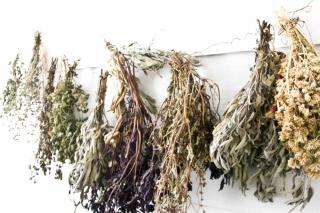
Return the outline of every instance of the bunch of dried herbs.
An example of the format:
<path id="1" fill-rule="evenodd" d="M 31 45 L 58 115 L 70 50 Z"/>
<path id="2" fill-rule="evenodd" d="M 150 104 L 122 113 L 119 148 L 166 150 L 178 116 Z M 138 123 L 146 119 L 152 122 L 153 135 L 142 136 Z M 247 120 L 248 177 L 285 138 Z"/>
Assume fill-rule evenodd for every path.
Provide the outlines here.
<path id="1" fill-rule="evenodd" d="M 248 170 L 250 165 L 252 165 L 256 159 L 263 151 L 261 148 L 270 140 L 277 139 L 277 134 L 273 126 L 272 118 L 268 118 L 267 114 L 269 109 L 272 116 L 273 104 L 273 87 L 278 70 L 277 66 L 281 60 L 270 51 L 269 43 L 271 39 L 270 25 L 264 22 L 259 24 L 260 30 L 260 38 L 259 45 L 256 51 L 255 65 L 252 69 L 251 79 L 238 93 L 230 102 L 226 108 L 223 118 L 213 131 L 213 140 L 210 147 L 210 152 L 211 158 L 217 168 L 221 169 L 227 179 L 231 178 L 240 181 L 241 189 L 244 192 L 247 188 L 247 182 L 249 178 Z"/>
<path id="2" fill-rule="evenodd" d="M 188 192 L 192 187 L 190 176 L 191 172 L 195 171 L 200 180 L 200 189 L 205 185 L 204 178 L 205 171 L 210 160 L 209 155 L 209 145 L 212 138 L 212 132 L 213 128 L 219 119 L 217 112 L 210 100 L 207 90 L 211 92 L 216 99 L 219 96 L 217 86 L 206 79 L 201 78 L 197 73 L 192 62 L 191 58 L 172 51 L 169 61 L 172 73 L 171 82 L 168 88 L 168 96 L 160 108 L 158 115 L 158 120 L 160 123 L 160 127 L 154 130 L 150 140 L 159 156 L 160 155 L 158 163 L 159 167 L 159 174 L 157 178 L 156 185 L 155 203 L 157 212 L 186 212 L 188 201 Z"/>
<path id="3" fill-rule="evenodd" d="M 20 60 L 19 54 L 12 63 L 11 76 L 7 82 L 6 88 L 3 93 L 3 113 L 15 126 L 10 128 L 14 130 L 15 134 L 14 139 L 22 133 L 26 126 L 33 127 L 38 125 L 36 117 L 39 116 L 41 103 L 40 94 L 43 90 L 42 77 L 46 69 L 46 58 L 44 54 L 43 49 L 41 42 L 41 36 L 39 32 L 35 32 L 35 43 L 33 49 L 32 57 L 29 64 L 27 69 L 24 71 L 23 64 Z M 27 134 L 32 135 L 36 131 L 28 131 Z M 10 122 L 8 126 L 11 126 Z"/>
<path id="4" fill-rule="evenodd" d="M 21 88 L 21 93 L 22 101 L 21 105 L 23 106 L 21 109 L 21 119 L 26 119 L 30 115 L 34 115 L 38 116 L 41 110 L 41 94 L 43 87 L 43 76 L 46 70 L 47 63 L 46 58 L 43 53 L 42 41 L 40 32 L 35 32 L 35 40 L 32 57 L 28 68 L 26 74 L 23 78 L 23 84 Z"/>
<path id="5" fill-rule="evenodd" d="M 111 108 L 115 112 L 117 119 L 115 126 L 112 128 L 106 124 L 90 120 L 82 127 L 82 137 L 88 137 L 87 143 L 83 143 L 79 151 L 79 162 L 74 171 L 75 175 L 71 176 L 71 183 L 75 183 L 75 188 L 84 192 L 81 199 L 86 208 L 98 213 L 105 212 L 148 212 L 153 211 L 153 184 L 150 185 L 150 176 L 153 152 L 152 147 L 146 143 L 153 129 L 153 125 L 151 119 L 151 115 L 144 103 L 147 102 L 149 106 L 154 108 L 154 100 L 149 96 L 142 96 L 139 90 L 137 80 L 135 76 L 135 67 L 133 63 L 119 51 L 112 49 L 113 55 L 114 68 L 111 73 L 118 78 L 120 82 L 119 92 L 114 99 Z M 95 111 L 93 117 L 99 116 Z"/>
<path id="6" fill-rule="evenodd" d="M 75 81 L 76 73 L 76 68 L 79 62 L 75 62 L 71 65 L 64 59 L 64 65 L 65 77 L 59 80 L 53 93 L 52 83 L 54 64 L 51 68 L 51 72 L 48 73 L 48 83 L 45 93 L 50 92 L 50 95 L 46 97 L 43 108 L 49 107 L 51 111 L 40 113 L 44 117 L 40 117 L 41 129 L 41 139 L 39 149 L 36 156 L 41 168 L 45 174 L 50 171 L 53 163 L 56 165 L 56 178 L 61 180 L 62 176 L 61 166 L 68 161 L 68 162 L 73 163 L 75 159 L 75 153 L 78 147 L 77 142 L 77 138 L 80 133 L 80 128 L 85 119 L 81 117 L 80 113 L 86 113 L 88 110 L 87 106 L 88 104 L 88 96 L 79 84 L 78 86 Z"/>
<path id="7" fill-rule="evenodd" d="M 36 159 L 38 160 L 38 166 L 33 167 L 37 172 L 41 168 L 45 176 L 49 172 L 52 158 L 53 155 L 52 150 L 52 144 L 51 133 L 52 129 L 50 121 L 50 114 L 52 110 L 52 106 L 53 104 L 52 99 L 52 95 L 55 89 L 54 84 L 55 77 L 57 68 L 58 58 L 52 60 L 51 65 L 49 69 L 46 74 L 46 80 L 43 93 L 42 92 L 41 110 L 39 118 L 39 128 L 40 132 L 39 145 L 36 155 Z"/>
<path id="8" fill-rule="evenodd" d="M 148 72 L 157 72 L 161 69 L 167 64 L 168 64 L 170 59 L 171 53 L 171 51 L 167 51 L 158 49 L 144 48 L 140 46 L 136 43 L 131 43 L 133 44 L 119 48 L 122 53 L 127 57 L 131 59 L 136 67 L 142 70 L 146 74 L 148 74 Z M 191 57 L 194 65 L 197 66 L 201 63 L 197 60 L 197 59 L 185 53 L 178 53 L 187 57 Z M 105 42 L 109 50 L 113 50 L 117 48 L 109 42 Z"/>
<path id="9" fill-rule="evenodd" d="M 8 80 L 4 91 L 3 92 L 3 113 L 11 115 L 12 114 L 13 116 L 20 107 L 19 98 L 19 88 L 21 84 L 23 79 L 22 78 L 24 73 L 22 73 L 24 63 L 20 61 L 20 55 L 18 54 L 13 61 L 8 64 L 11 65 L 11 70 L 10 74 L 11 76 Z"/>
<path id="10" fill-rule="evenodd" d="M 99 86 L 97 94 L 97 97 L 94 109 L 90 114 L 88 118 L 81 127 L 81 132 L 78 138 L 78 144 L 79 148 L 76 154 L 75 164 L 69 179 L 70 184 L 75 191 L 80 191 L 81 202 L 85 206 L 85 203 L 88 199 L 92 202 L 96 202 L 95 197 L 101 188 L 104 189 L 104 175 L 109 168 L 108 161 L 108 151 L 104 141 L 107 134 L 111 131 L 112 127 L 108 123 L 106 119 L 104 110 L 105 104 L 105 97 L 107 89 L 107 82 L 108 72 L 103 72 L 100 76 Z M 87 197 L 91 194 L 91 198 Z M 91 207 L 87 206 L 85 207 L 90 208 Z"/>
<path id="11" fill-rule="evenodd" d="M 303 169 L 308 176 L 316 178 L 320 177 L 320 57 L 312 43 L 308 40 L 299 27 L 297 23 L 297 19 L 291 18 L 283 10 L 279 15 L 279 21 L 280 25 L 290 42 L 289 52 L 286 60 L 282 65 L 280 74 L 281 76 L 277 82 L 277 94 L 276 98 L 278 107 L 276 114 L 276 118 L 281 128 L 279 133 L 280 139 L 292 153 L 292 155 L 288 162 L 289 167 L 295 169 Z"/>
<path id="12" fill-rule="evenodd" d="M 239 181 L 241 190 L 244 192 L 248 189 L 248 183 L 256 182 L 256 187 L 255 196 L 262 201 L 272 201 L 277 191 L 277 185 L 280 180 L 281 184 L 280 190 L 285 190 L 285 177 L 289 170 L 286 163 L 290 156 L 290 154 L 278 139 L 277 126 L 274 116 L 276 110 L 275 95 L 275 86 L 279 71 L 281 59 L 285 57 L 283 53 L 271 51 L 269 44 L 272 38 L 270 31 L 270 25 L 265 22 L 259 23 L 260 33 L 259 45 L 256 51 L 255 65 L 253 66 L 250 80 L 233 99 L 228 105 L 223 118 L 213 131 L 213 140 L 210 147 L 210 152 L 211 158 L 217 168 L 221 169 L 224 177 L 221 183 L 221 188 L 232 179 L 232 181 Z M 301 189 L 305 184 L 301 180 L 300 171 L 292 171 L 295 173 L 293 183 L 293 198 L 288 203 L 298 205 L 304 202 L 308 202 L 309 198 Z M 249 170 L 250 168 L 255 171 L 252 175 Z"/>

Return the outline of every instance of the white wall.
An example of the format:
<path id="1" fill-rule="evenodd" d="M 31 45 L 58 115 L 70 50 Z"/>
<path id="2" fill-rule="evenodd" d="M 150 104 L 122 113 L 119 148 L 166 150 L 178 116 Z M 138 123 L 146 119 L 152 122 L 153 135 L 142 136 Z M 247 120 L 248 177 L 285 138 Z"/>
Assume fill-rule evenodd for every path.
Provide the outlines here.
<path id="1" fill-rule="evenodd" d="M 8 68 L 7 63 L 12 60 L 17 52 L 21 53 L 26 62 L 29 59 L 33 42 L 33 31 L 40 30 L 43 34 L 43 38 L 49 55 L 56 56 L 65 54 L 72 59 L 81 58 L 80 67 L 106 67 L 106 56 L 104 46 L 104 38 L 117 44 L 126 44 L 137 41 L 147 47 L 154 38 L 153 47 L 157 48 L 182 50 L 190 53 L 205 49 L 209 45 L 219 43 L 204 53 L 211 54 L 252 49 L 255 47 L 257 18 L 268 20 L 272 23 L 277 24 L 273 12 L 283 5 L 290 11 L 303 7 L 308 1 L 289 0 L 275 1 L 233 1 L 229 0 L 219 1 L 172 1 L 166 0 L 158 1 L 64 1 L 60 0 L 52 1 L 36 1 L 0 0 L 0 24 L 1 28 L 0 39 L 0 90 L 4 87 L 8 74 Z M 72 198 L 68 193 L 68 187 L 67 180 L 60 182 L 48 177 L 38 177 L 38 184 L 33 184 L 29 179 L 30 172 L 28 166 L 33 160 L 33 151 L 37 145 L 31 142 L 22 141 L 16 142 L 12 141 L 12 135 L 8 130 L 6 121 L 0 119 L 0 134 L 2 139 L 0 151 L 0 212 L 8 213 L 25 212 L 68 213 L 73 212 L 73 205 Z M 253 63 L 254 58 L 252 53 L 244 52 L 201 57 L 202 67 L 198 70 L 202 76 L 215 80 L 219 84 L 221 91 L 221 111 L 236 92 L 245 84 L 249 76 L 249 68 Z M 263 204 L 257 201 L 252 195 L 253 191 L 249 191 L 246 198 L 235 188 L 226 187 L 224 191 L 218 192 L 220 181 L 208 180 L 208 185 L 205 189 L 205 205 L 207 212 L 228 213 L 232 212 L 245 213 L 252 213 L 258 211 L 262 213 L 272 212 L 277 213 L 287 212 L 290 208 L 284 204 L 285 196 L 276 198 L 274 203 Z M 159 105 L 164 98 L 170 74 L 164 70 L 162 79 L 157 75 L 142 76 L 144 89 L 157 99 Z M 320 28 L 316 27 L 320 20 L 319 12 L 320 6 L 319 1 L 313 1 L 311 10 L 303 11 L 298 14 L 305 20 L 314 42 L 320 43 Z M 80 69 L 79 81 L 85 89 L 94 95 L 98 80 L 99 68 L 87 69 Z M 315 182 L 315 197 L 303 212 L 314 213 L 319 212 L 317 208 L 320 195 L 320 182 Z M 277 37 L 276 46 L 285 46 L 285 40 Z M 233 44 L 222 44 L 221 42 L 228 42 L 237 37 L 242 38 L 247 37 L 242 41 L 234 40 Z M 109 94 L 115 89 L 115 85 L 110 85 Z M 87 211 L 78 208 L 78 213 Z"/>

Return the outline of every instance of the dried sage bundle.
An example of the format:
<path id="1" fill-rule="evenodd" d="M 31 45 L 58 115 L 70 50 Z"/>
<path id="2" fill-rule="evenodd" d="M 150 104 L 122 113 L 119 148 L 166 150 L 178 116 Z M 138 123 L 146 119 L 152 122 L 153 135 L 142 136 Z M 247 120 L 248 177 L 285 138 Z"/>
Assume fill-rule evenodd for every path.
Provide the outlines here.
<path id="1" fill-rule="evenodd" d="M 250 80 L 229 103 L 221 121 L 213 131 L 213 140 L 210 147 L 210 152 L 211 158 L 217 168 L 221 169 L 225 175 L 226 181 L 229 179 L 239 180 L 242 192 L 246 190 L 249 177 L 248 171 L 249 167 L 253 165 L 256 158 L 263 154 L 263 147 L 270 141 L 277 140 L 277 133 L 275 129 L 275 125 L 272 118 L 267 116 L 269 112 L 271 117 L 274 105 L 273 90 L 276 77 L 279 68 L 280 58 L 271 51 L 269 45 L 271 38 L 270 25 L 265 22 L 259 23 L 260 33 L 260 38 L 259 45 L 256 51 L 255 65 L 252 69 Z"/>
<path id="2" fill-rule="evenodd" d="M 303 169 L 306 174 L 311 177 L 316 178 L 320 177 L 320 57 L 314 46 L 306 37 L 297 24 L 297 19 L 292 19 L 283 11 L 279 15 L 279 23 L 285 34 L 290 42 L 289 52 L 285 62 L 282 65 L 280 73 L 281 77 L 277 82 L 277 94 L 276 98 L 278 107 L 276 114 L 276 118 L 281 128 L 279 133 L 280 139 L 293 154 L 288 162 L 289 167 L 295 169 Z"/>
<path id="3" fill-rule="evenodd" d="M 272 38 L 270 31 L 270 25 L 263 21 L 261 24 L 259 21 L 260 35 L 259 45 L 256 51 L 255 65 L 252 69 L 250 80 L 232 100 L 227 107 L 222 120 L 215 128 L 213 132 L 213 140 L 210 147 L 210 155 L 212 160 L 217 168 L 222 170 L 224 175 L 220 189 L 231 181 L 240 181 L 240 188 L 244 193 L 248 188 L 248 183 L 256 182 L 256 187 L 255 196 L 262 201 L 273 201 L 273 197 L 278 192 L 277 185 L 280 180 L 280 190 L 285 190 L 285 180 L 287 173 L 291 171 L 286 164 L 290 156 L 289 152 L 278 139 L 277 128 L 277 124 L 274 117 L 276 109 L 275 92 L 277 78 L 279 77 L 279 72 L 281 60 L 285 57 L 283 53 L 271 51 L 269 44 Z M 298 205 L 302 202 L 307 202 L 309 198 L 305 194 L 302 188 L 307 185 L 301 180 L 300 171 L 292 171 L 294 173 L 293 188 L 292 199 L 288 204 Z M 253 169 L 253 174 L 250 173 L 249 169 Z"/>
<path id="4" fill-rule="evenodd" d="M 172 51 L 169 61 L 172 73 L 171 82 L 168 88 L 168 96 L 162 105 L 157 116 L 161 126 L 153 131 L 151 143 L 155 145 L 155 149 L 160 153 L 159 164 L 159 176 L 156 182 L 156 186 L 155 203 L 157 212 L 187 212 L 188 192 L 192 187 L 190 176 L 191 172 L 195 171 L 200 180 L 200 193 L 202 193 L 201 188 L 205 185 L 204 178 L 205 171 L 210 160 L 209 155 L 209 145 L 212 138 L 212 133 L 213 128 L 219 119 L 218 113 L 214 109 L 206 90 L 210 90 L 215 97 L 219 96 L 217 86 L 206 79 L 201 78 L 197 73 L 190 58 Z"/>
<path id="5" fill-rule="evenodd" d="M 47 120 L 48 124 L 42 123 L 41 129 L 45 129 L 48 139 L 49 140 L 42 141 L 38 151 L 37 157 L 42 169 L 45 173 L 49 170 L 52 163 L 55 163 L 56 169 L 56 179 L 62 179 L 62 175 L 61 168 L 64 163 L 68 162 L 73 163 L 75 159 L 75 153 L 78 147 L 77 144 L 77 138 L 80 133 L 80 127 L 85 119 L 82 118 L 77 114 L 82 113 L 86 113 L 88 110 L 87 106 L 88 104 L 88 94 L 86 94 L 80 86 L 75 83 L 76 69 L 78 62 L 74 62 L 72 65 L 68 64 L 67 59 L 64 59 L 65 77 L 59 80 L 53 93 L 47 97 L 49 102 L 51 100 L 51 109 L 46 116 L 48 116 Z"/>

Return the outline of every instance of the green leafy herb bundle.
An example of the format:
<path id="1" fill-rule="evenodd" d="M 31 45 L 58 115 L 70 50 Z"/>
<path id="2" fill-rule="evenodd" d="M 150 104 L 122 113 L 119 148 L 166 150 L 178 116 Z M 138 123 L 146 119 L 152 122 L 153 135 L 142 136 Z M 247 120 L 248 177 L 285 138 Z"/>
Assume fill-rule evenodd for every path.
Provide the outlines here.
<path id="1" fill-rule="evenodd" d="M 68 162 L 73 163 L 75 159 L 75 153 L 78 148 L 77 142 L 77 138 L 80 133 L 80 128 L 84 120 L 78 113 L 85 113 L 89 110 L 87 109 L 88 101 L 88 95 L 83 90 L 80 85 L 77 85 L 75 81 L 76 73 L 76 68 L 79 62 L 75 62 L 70 66 L 65 58 L 64 60 L 65 76 L 57 82 L 54 92 L 50 94 L 47 100 L 51 102 L 50 105 L 51 110 L 45 117 L 47 124 L 42 123 L 41 128 L 48 132 L 45 133 L 48 140 L 42 141 L 38 151 L 37 157 L 43 171 L 45 173 L 50 170 L 52 163 L 55 163 L 56 169 L 56 178 L 61 180 L 62 176 L 61 166 L 68 161 Z M 49 84 L 50 90 L 53 89 Z"/>
<path id="2" fill-rule="evenodd" d="M 188 201 L 188 192 L 192 187 L 190 176 L 191 172 L 195 171 L 200 180 L 200 188 L 204 187 L 204 174 L 210 160 L 209 155 L 209 145 L 212 138 L 212 132 L 213 128 L 219 119 L 218 113 L 214 109 L 206 90 L 210 90 L 215 97 L 219 96 L 217 86 L 207 80 L 200 77 L 197 73 L 192 62 L 191 58 L 172 51 L 169 61 L 172 73 L 171 82 L 168 88 L 168 96 L 161 107 L 158 114 L 159 128 L 155 129 L 150 140 L 155 145 L 155 149 L 160 153 L 159 172 L 156 183 L 156 192 L 155 197 L 156 211 L 161 212 L 186 212 Z"/>

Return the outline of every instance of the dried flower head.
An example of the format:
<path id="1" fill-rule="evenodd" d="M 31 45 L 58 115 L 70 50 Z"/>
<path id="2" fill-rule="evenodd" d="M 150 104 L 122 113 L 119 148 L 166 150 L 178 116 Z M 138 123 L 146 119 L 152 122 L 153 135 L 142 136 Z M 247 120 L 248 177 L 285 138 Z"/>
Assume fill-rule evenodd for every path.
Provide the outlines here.
<path id="1" fill-rule="evenodd" d="M 278 108 L 276 114 L 276 118 L 281 128 L 279 133 L 280 139 L 293 154 L 288 163 L 291 168 L 302 168 L 309 177 L 320 177 L 320 112 L 320 57 L 314 46 L 305 36 L 297 24 L 296 19 L 291 18 L 283 11 L 279 13 L 279 23 L 288 38 L 290 42 L 290 47 L 288 55 L 286 59 L 283 63 L 280 72 L 281 77 L 277 82 L 277 93 L 276 97 Z"/>

